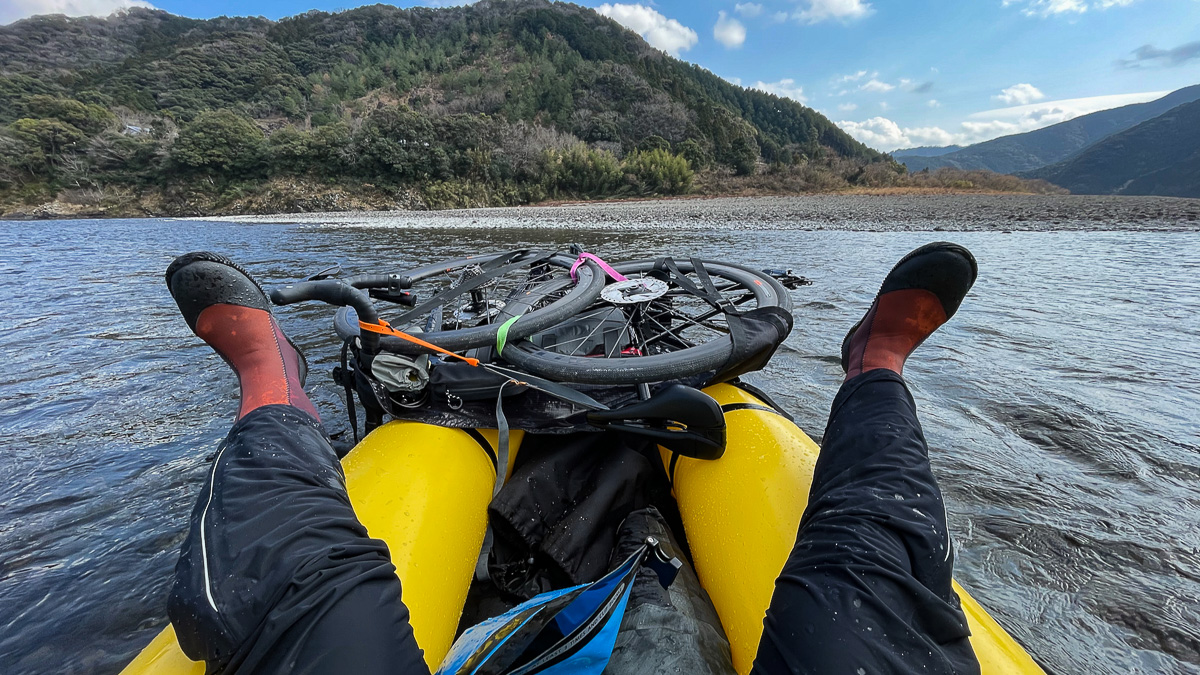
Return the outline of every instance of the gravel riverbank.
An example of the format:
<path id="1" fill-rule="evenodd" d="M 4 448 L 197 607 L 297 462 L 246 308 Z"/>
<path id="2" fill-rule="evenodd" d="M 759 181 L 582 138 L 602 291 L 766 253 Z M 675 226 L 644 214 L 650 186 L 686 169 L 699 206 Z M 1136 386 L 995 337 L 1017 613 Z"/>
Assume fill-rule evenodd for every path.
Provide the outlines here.
<path id="1" fill-rule="evenodd" d="M 1200 231 L 1200 199 L 1125 196 L 968 194 L 960 195 L 828 195 L 657 200 L 580 203 L 563 205 L 422 212 L 346 212 L 204 218 L 245 222 L 300 223 L 406 227 L 446 225 L 488 227 L 533 227 L 683 225 L 723 228 L 874 231 L 1038 231 L 1071 230 Z"/>

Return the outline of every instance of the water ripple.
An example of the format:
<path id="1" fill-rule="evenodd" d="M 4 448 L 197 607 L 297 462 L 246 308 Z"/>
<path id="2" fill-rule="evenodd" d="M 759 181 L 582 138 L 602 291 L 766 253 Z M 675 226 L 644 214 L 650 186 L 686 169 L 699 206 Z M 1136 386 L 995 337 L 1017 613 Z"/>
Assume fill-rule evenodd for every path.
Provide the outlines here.
<path id="1" fill-rule="evenodd" d="M 191 337 L 162 284 L 161 273 L 177 253 L 208 247 L 233 256 L 271 284 L 295 279 L 338 261 L 350 272 L 396 269 L 482 249 L 564 247 L 577 241 L 603 256 L 697 255 L 793 269 L 817 282 L 796 292 L 797 327 L 758 384 L 771 391 L 818 440 L 841 374 L 837 349 L 846 328 L 864 312 L 885 270 L 903 253 L 932 237 L 922 233 L 806 232 L 802 221 L 717 226 L 682 217 L 669 228 L 623 223 L 614 211 L 599 225 L 582 216 L 545 224 L 509 213 L 359 218 L 339 215 L 334 226 L 153 221 L 0 223 L 0 350 L 9 366 L 0 373 L 0 514 L 0 659 L 6 673 L 115 672 L 165 623 L 165 593 L 186 521 L 210 455 L 236 410 L 236 385 L 220 360 Z M 980 258 L 981 280 L 954 321 L 924 346 L 907 370 L 947 500 L 958 554 L 957 576 L 1038 658 L 1060 672 L 1198 672 L 1200 661 L 1200 384 L 1194 364 L 1200 329 L 1200 234 L 1080 233 L 953 234 Z M 308 389 L 332 432 L 345 432 L 341 399 L 326 375 L 337 359 L 326 310 L 290 306 L 278 314 L 313 364 Z"/>

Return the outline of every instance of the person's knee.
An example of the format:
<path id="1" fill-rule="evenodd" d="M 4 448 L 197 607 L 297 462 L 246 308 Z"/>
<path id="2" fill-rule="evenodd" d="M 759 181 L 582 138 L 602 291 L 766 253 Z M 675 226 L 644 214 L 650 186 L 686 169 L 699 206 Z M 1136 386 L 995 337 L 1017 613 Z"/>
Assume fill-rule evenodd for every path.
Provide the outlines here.
<path id="1" fill-rule="evenodd" d="M 898 506 L 889 511 L 871 505 L 867 509 L 849 502 L 833 507 L 820 509 L 808 515 L 802 522 L 796 543 L 785 569 L 824 564 L 837 565 L 852 564 L 893 574 L 913 577 L 940 592 L 949 588 L 953 559 L 944 521 L 925 513 L 931 507 L 925 504 L 920 507 Z"/>
<path id="2" fill-rule="evenodd" d="M 206 588 L 201 570 L 193 566 L 194 558 L 188 555 L 186 543 L 184 553 L 177 565 L 174 580 L 168 595 L 167 614 L 181 649 L 192 660 L 223 664 L 231 658 L 238 644 L 238 639 L 231 633 L 217 608 L 216 599 Z"/>

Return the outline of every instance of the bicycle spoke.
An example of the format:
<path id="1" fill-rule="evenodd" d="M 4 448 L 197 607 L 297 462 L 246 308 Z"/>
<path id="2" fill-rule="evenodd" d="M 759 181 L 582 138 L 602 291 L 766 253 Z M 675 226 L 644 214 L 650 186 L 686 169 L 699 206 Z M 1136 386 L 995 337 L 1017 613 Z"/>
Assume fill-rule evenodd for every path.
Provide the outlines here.
<path id="1" fill-rule="evenodd" d="M 685 344 L 687 349 L 696 346 L 685 339 L 674 331 L 679 330 L 683 330 L 684 326 L 677 329 L 668 328 L 658 321 L 655 317 L 647 315 L 647 318 L 652 321 L 661 328 L 663 332 L 651 338 L 647 338 L 645 342 L 647 345 L 651 342 L 662 339 L 667 336 L 674 338 Z"/>
<path id="2" fill-rule="evenodd" d="M 692 317 L 677 311 L 673 310 L 669 312 L 670 315 L 702 328 L 708 328 L 715 331 L 723 333 L 727 333 L 728 329 L 710 323 L 698 321 Z"/>
<path id="3" fill-rule="evenodd" d="M 614 344 L 614 349 L 618 349 L 619 347 L 620 336 L 628 330 L 631 330 L 634 317 L 638 309 L 627 313 L 629 315 L 625 324 L 617 335 L 617 340 Z M 606 349 L 605 358 L 612 358 L 612 356 L 608 354 Z"/>
<path id="4" fill-rule="evenodd" d="M 597 322 L 595 327 L 585 336 L 580 341 L 580 345 L 573 350 L 570 355 L 575 355 L 578 351 L 579 347 L 581 347 L 585 344 L 587 340 L 593 336 L 604 324 L 603 319 Z"/>

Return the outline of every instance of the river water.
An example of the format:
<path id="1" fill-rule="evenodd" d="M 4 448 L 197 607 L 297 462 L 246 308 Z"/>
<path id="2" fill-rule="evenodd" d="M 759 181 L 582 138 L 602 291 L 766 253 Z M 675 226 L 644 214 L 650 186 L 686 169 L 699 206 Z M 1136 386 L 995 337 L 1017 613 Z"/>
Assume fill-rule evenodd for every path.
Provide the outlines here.
<path id="1" fill-rule="evenodd" d="M 513 213 L 304 218 L 296 224 L 145 220 L 0 223 L 0 438 L 0 671 L 7 673 L 116 673 L 165 623 L 165 592 L 186 521 L 212 453 L 236 411 L 236 383 L 221 361 L 191 335 L 165 289 L 161 274 L 175 254 L 198 249 L 221 251 L 242 262 L 270 287 L 340 261 L 348 272 L 387 271 L 470 252 L 579 243 L 607 258 L 698 255 L 796 270 L 816 282 L 795 292 L 796 330 L 756 383 L 775 393 L 804 429 L 818 438 L 841 375 L 836 355 L 844 330 L 864 312 L 883 274 L 901 254 L 931 239 L 952 239 L 975 251 L 981 277 L 956 318 L 920 349 L 906 368 L 943 486 L 958 551 L 957 577 L 1039 660 L 1061 673 L 1200 672 L 1200 245 L 1200 232 L 903 232 L 805 231 L 795 223 L 740 224 L 683 222 L 648 224 L 554 222 L 526 210 Z M 327 379 L 337 353 L 326 308 L 292 307 L 278 311 L 283 326 L 307 352 L 314 371 L 307 387 L 334 435 L 347 429 L 339 392 Z"/>

